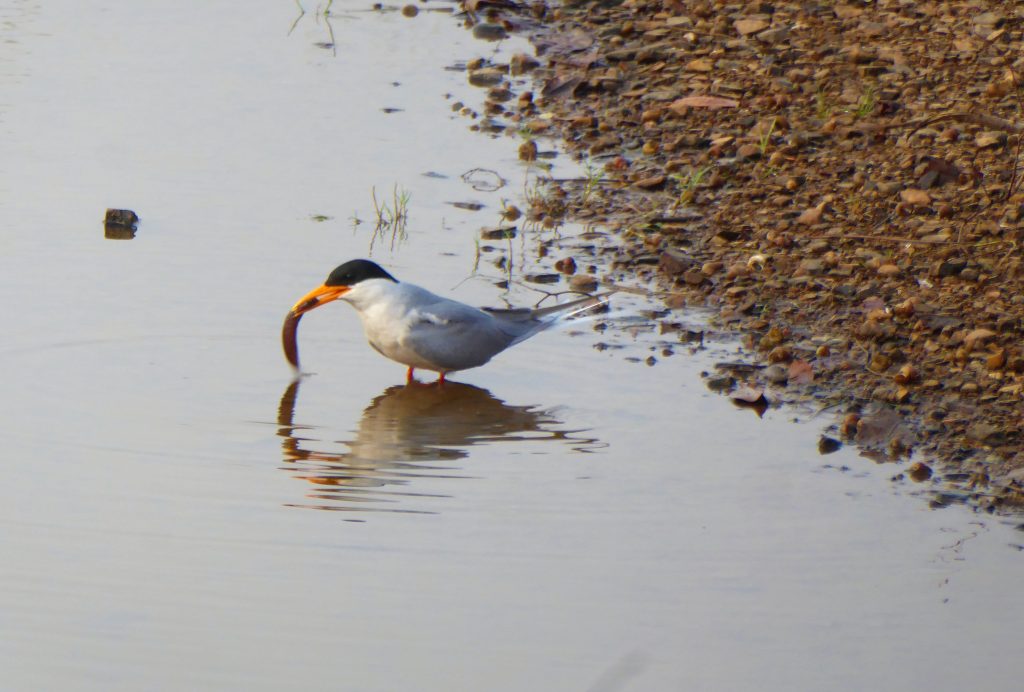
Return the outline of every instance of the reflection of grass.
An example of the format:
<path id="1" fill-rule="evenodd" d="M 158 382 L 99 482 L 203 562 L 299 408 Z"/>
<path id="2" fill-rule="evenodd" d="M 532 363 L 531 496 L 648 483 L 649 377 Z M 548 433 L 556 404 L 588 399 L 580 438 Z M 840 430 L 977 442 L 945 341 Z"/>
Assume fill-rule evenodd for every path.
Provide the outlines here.
<path id="1" fill-rule="evenodd" d="M 407 237 L 408 205 L 412 195 L 396 183 L 393 188 L 391 202 L 378 200 L 375 187 L 371 191 L 374 206 L 375 226 L 370 243 L 371 252 L 378 237 L 382 237 L 389 232 L 391 236 L 390 248 L 393 250 L 396 244 L 404 241 Z"/>
<path id="2" fill-rule="evenodd" d="M 330 47 L 334 55 L 337 55 L 336 43 L 332 25 L 330 19 L 330 10 L 334 0 L 328 0 L 325 7 L 321 12 L 319 6 L 314 14 L 319 24 L 319 17 L 322 16 L 329 35 L 329 44 L 316 44 L 324 48 Z M 288 31 L 288 35 L 290 35 L 305 15 L 306 11 L 303 6 L 300 0 L 295 0 L 299 13 Z"/>
<path id="3" fill-rule="evenodd" d="M 597 166 L 591 161 L 587 161 L 584 167 L 585 178 L 581 201 L 581 205 L 586 205 L 590 197 L 604 179 L 605 173 L 603 167 Z"/>

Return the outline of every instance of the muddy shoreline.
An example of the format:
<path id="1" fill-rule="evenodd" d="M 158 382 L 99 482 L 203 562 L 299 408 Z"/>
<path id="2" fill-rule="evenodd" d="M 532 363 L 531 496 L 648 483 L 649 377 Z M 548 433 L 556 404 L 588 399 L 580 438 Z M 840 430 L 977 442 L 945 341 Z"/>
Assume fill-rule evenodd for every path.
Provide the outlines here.
<path id="1" fill-rule="evenodd" d="M 640 286 L 664 297 L 661 330 L 687 341 L 671 310 L 685 306 L 714 307 L 713 329 L 741 335 L 752 368 L 728 368 L 708 376 L 708 385 L 728 396 L 747 399 L 762 392 L 771 404 L 794 404 L 832 417 L 823 435 L 823 452 L 838 440 L 859 445 L 868 457 L 893 465 L 894 480 L 909 478 L 931 488 L 938 503 L 964 501 L 988 511 L 1015 511 L 1024 505 L 1024 348 L 1024 282 L 1020 254 L 1024 225 L 1017 123 L 1024 121 L 1024 11 L 999 3 L 874 3 L 736 3 L 672 0 L 543 3 L 467 2 L 467 25 L 503 28 L 529 37 L 538 54 L 498 65 L 479 60 L 468 64 L 469 80 L 489 91 L 475 128 L 520 136 L 520 158 L 532 160 L 540 137 L 559 137 L 568 151 L 585 163 L 586 178 L 547 181 L 526 200 L 528 221 L 548 229 L 570 219 L 607 230 L 613 241 L 597 247 L 599 259 L 570 262 L 555 247 L 548 256 L 553 272 L 593 261 L 603 283 Z"/>

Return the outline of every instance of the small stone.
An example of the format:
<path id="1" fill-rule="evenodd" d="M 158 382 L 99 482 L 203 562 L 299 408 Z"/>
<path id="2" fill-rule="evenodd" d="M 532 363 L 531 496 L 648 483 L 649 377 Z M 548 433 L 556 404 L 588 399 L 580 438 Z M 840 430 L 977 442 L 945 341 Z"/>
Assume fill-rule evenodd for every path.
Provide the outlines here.
<path id="1" fill-rule="evenodd" d="M 797 276 L 816 275 L 824 273 L 825 265 L 821 259 L 804 259 L 798 266 L 795 273 Z"/>
<path id="2" fill-rule="evenodd" d="M 635 186 L 644 189 L 654 189 L 663 186 L 666 180 L 666 176 L 659 174 L 639 179 L 632 184 Z"/>
<path id="3" fill-rule="evenodd" d="M 734 279 L 740 277 L 749 275 L 752 270 L 744 263 L 735 263 L 728 268 L 726 274 L 726 279 Z"/>
<path id="4" fill-rule="evenodd" d="M 789 36 L 792 27 L 786 26 L 779 26 L 779 27 L 768 29 L 757 34 L 755 38 L 764 43 L 773 44 L 786 40 Z"/>
<path id="5" fill-rule="evenodd" d="M 704 263 L 701 268 L 702 273 L 709 277 L 719 272 L 725 265 L 720 261 L 710 261 Z"/>
<path id="6" fill-rule="evenodd" d="M 761 154 L 760 148 L 756 145 L 747 143 L 749 144 L 744 144 L 738 147 L 736 151 L 736 158 L 741 161 L 749 160 L 753 159 L 760 158 Z"/>
<path id="7" fill-rule="evenodd" d="M 819 439 L 818 444 L 818 448 L 819 454 L 824 455 L 830 454 L 836 452 L 842 447 L 842 443 L 838 440 L 834 438 L 822 435 Z"/>
<path id="8" fill-rule="evenodd" d="M 757 33 L 769 27 L 769 22 L 759 19 L 739 19 L 734 22 L 733 25 L 737 32 L 742 36 L 746 36 Z"/>
<path id="9" fill-rule="evenodd" d="M 536 160 L 538 152 L 537 144 L 532 140 L 528 140 L 520 145 L 518 152 L 518 156 L 520 160 L 530 162 Z"/>
<path id="10" fill-rule="evenodd" d="M 663 250 L 658 259 L 658 269 L 663 273 L 673 276 L 678 275 L 693 268 L 695 264 L 695 260 L 680 252 L 673 250 Z"/>
<path id="11" fill-rule="evenodd" d="M 709 58 L 697 58 L 686 63 L 685 68 L 686 71 L 703 73 L 708 73 L 714 71 L 714 64 Z"/>
<path id="12" fill-rule="evenodd" d="M 555 262 L 555 269 L 560 272 L 566 274 L 574 274 L 576 270 L 576 262 L 572 257 L 568 257 Z"/>
<path id="13" fill-rule="evenodd" d="M 509 63 L 509 67 L 510 73 L 514 76 L 519 76 L 539 67 L 539 62 L 528 54 L 523 53 L 519 53 L 512 56 Z"/>
<path id="14" fill-rule="evenodd" d="M 897 384 L 902 385 L 910 384 L 916 382 L 920 376 L 916 367 L 911 364 L 904 364 L 899 370 L 893 379 Z"/>
<path id="15" fill-rule="evenodd" d="M 568 285 L 572 290 L 582 292 L 590 292 L 596 290 L 599 284 L 598 280 L 593 276 L 586 274 L 577 274 L 568 279 Z"/>
<path id="16" fill-rule="evenodd" d="M 880 276 L 887 277 L 893 277 L 898 275 L 901 273 L 901 269 L 895 264 L 883 264 L 877 268 L 877 272 Z"/>
<path id="17" fill-rule="evenodd" d="M 922 482 L 928 480 L 932 475 L 932 471 L 929 466 L 921 462 L 916 462 L 908 468 L 907 474 L 914 482 Z"/>
<path id="18" fill-rule="evenodd" d="M 967 351 L 968 352 L 972 351 L 975 347 L 982 344 L 989 339 L 997 335 L 995 332 L 989 329 L 984 328 L 980 328 L 970 331 L 964 338 L 964 346 Z"/>
<path id="19" fill-rule="evenodd" d="M 764 378 L 769 382 L 776 384 L 783 384 L 787 382 L 789 377 L 789 369 L 784 365 L 778 363 L 768 366 L 764 371 Z"/>
<path id="20" fill-rule="evenodd" d="M 113 225 L 129 227 L 135 226 L 139 219 L 137 215 L 134 211 L 125 209 L 107 209 L 105 214 L 104 225 Z"/>
<path id="21" fill-rule="evenodd" d="M 803 225 L 813 225 L 818 223 L 821 221 L 825 205 L 824 203 L 817 205 L 804 211 L 797 217 L 796 222 Z"/>
<path id="22" fill-rule="evenodd" d="M 505 71 L 501 69 L 492 67 L 486 67 L 470 71 L 468 75 L 468 80 L 471 85 L 479 87 L 489 87 L 494 86 L 502 82 L 505 75 Z"/>
<path id="23" fill-rule="evenodd" d="M 1005 145 L 1008 138 L 1006 133 L 1002 132 L 982 132 L 977 135 L 975 139 L 975 145 L 980 149 L 1001 146 Z"/>
<path id="24" fill-rule="evenodd" d="M 1006 354 L 1005 349 L 1000 349 L 1000 350 L 992 354 L 986 358 L 986 366 L 991 371 L 995 371 L 1002 370 L 1006 363 Z"/>
<path id="25" fill-rule="evenodd" d="M 475 38 L 491 41 L 498 41 L 503 40 L 508 37 L 508 33 L 503 25 L 494 23 L 479 23 L 473 27 L 472 33 Z"/>
<path id="26" fill-rule="evenodd" d="M 931 197 L 926 191 L 913 188 L 908 188 L 900 191 L 900 198 L 906 205 L 914 207 L 922 207 L 931 204 Z"/>
<path id="27" fill-rule="evenodd" d="M 682 276 L 685 283 L 692 286 L 698 286 L 703 283 L 706 279 L 705 275 L 700 271 L 696 269 L 691 269 L 684 272 Z"/>

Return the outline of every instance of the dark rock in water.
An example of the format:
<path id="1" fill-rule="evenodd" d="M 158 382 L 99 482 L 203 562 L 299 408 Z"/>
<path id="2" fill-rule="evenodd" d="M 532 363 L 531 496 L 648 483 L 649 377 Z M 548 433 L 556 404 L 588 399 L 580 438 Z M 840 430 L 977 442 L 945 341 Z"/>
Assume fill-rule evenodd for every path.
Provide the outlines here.
<path id="1" fill-rule="evenodd" d="M 489 228 L 481 229 L 481 238 L 487 240 L 503 240 L 513 238 L 515 238 L 517 234 L 517 226 L 509 226 L 511 227 Z"/>
<path id="2" fill-rule="evenodd" d="M 472 33 L 474 38 L 492 41 L 504 40 L 508 35 L 507 31 L 501 24 L 489 23 L 480 23 L 473 27 Z"/>
<path id="3" fill-rule="evenodd" d="M 824 455 L 830 454 L 836 452 L 842 447 L 842 443 L 834 438 L 822 435 L 818 442 L 818 448 L 819 454 Z"/>
<path id="4" fill-rule="evenodd" d="M 104 220 L 105 236 L 108 239 L 132 239 L 135 237 L 136 225 L 139 219 L 136 213 L 130 210 L 116 209 L 107 209 Z"/>
<path id="5" fill-rule="evenodd" d="M 133 227 L 137 224 L 139 218 L 136 213 L 130 210 L 122 209 L 107 209 L 104 221 L 105 225 L 115 225 Z"/>
<path id="6" fill-rule="evenodd" d="M 526 281 L 533 283 L 547 284 L 556 283 L 561 280 L 561 275 L 554 273 L 539 273 L 535 274 L 528 274 L 524 277 Z"/>

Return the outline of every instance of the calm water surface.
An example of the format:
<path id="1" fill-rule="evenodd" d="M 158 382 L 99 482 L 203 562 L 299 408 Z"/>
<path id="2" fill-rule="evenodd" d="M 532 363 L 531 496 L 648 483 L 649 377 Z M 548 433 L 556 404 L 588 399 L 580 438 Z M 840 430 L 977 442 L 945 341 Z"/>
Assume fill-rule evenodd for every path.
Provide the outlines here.
<path id="1" fill-rule="evenodd" d="M 482 99 L 451 66 L 476 57 L 507 56 L 524 45 L 479 43 L 445 13 L 366 12 L 370 3 L 334 1 L 331 23 L 287 0 L 99 2 L 13 0 L 0 7 L 0 275 L 6 325 L 0 351 L 5 459 L 0 502 L 0 690 L 266 689 L 345 690 L 941 690 L 1012 686 L 1019 678 L 1021 533 L 1008 524 L 955 507 L 937 511 L 852 450 L 821 458 L 815 447 L 822 420 L 799 426 L 775 409 L 761 419 L 706 391 L 698 375 L 727 349 L 662 356 L 665 338 L 642 319 L 599 335 L 590 324 L 541 335 L 445 388 L 403 386 L 404 369 L 367 348 L 354 314 L 341 304 L 306 317 L 300 329 L 304 363 L 315 374 L 294 384 L 280 351 L 278 331 L 286 309 L 340 261 L 370 253 L 371 228 L 372 200 L 399 186 L 411 194 L 408 238 L 375 244 L 373 256 L 399 276 L 477 304 L 534 303 L 535 291 L 498 289 L 492 251 L 474 271 L 479 227 L 496 224 L 502 200 L 521 204 L 527 172 L 515 159 L 516 140 L 472 134 L 450 104 Z M 143 218 L 135 240 L 105 240 L 100 220 L 106 207 L 133 208 Z M 496 170 L 509 184 L 493 193 L 475 190 L 459 177 L 474 166 Z M 539 267 L 524 239 L 513 247 L 520 270 Z M 623 315 L 657 306 L 627 294 L 616 301 Z M 484 203 L 479 213 L 459 209 L 450 202 Z"/>

